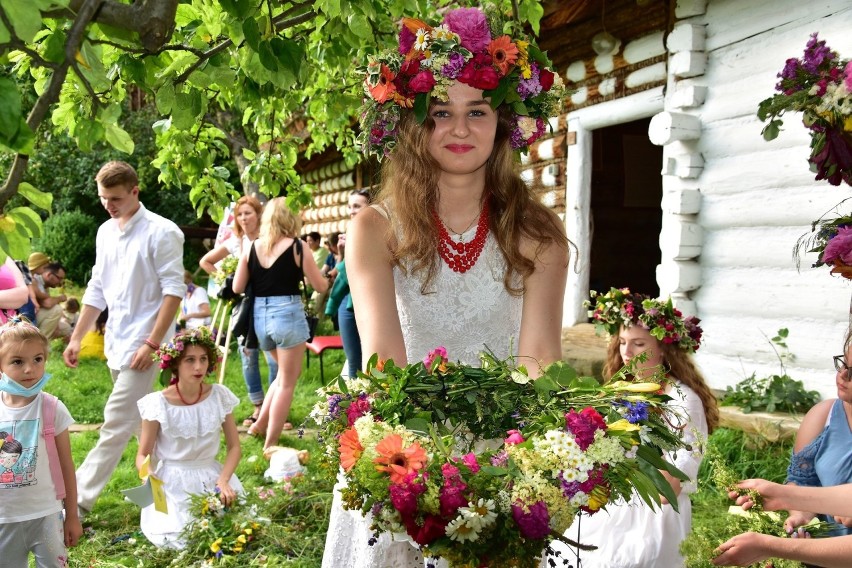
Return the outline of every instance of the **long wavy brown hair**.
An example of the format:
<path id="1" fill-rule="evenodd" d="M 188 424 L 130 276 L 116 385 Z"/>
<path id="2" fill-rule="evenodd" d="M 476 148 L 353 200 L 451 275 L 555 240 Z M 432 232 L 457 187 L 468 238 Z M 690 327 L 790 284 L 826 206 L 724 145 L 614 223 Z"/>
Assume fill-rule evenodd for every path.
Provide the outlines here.
<path id="1" fill-rule="evenodd" d="M 702 375 L 687 352 L 675 346 L 656 341 L 656 345 L 660 349 L 666 370 L 671 375 L 695 391 L 701 400 L 704 409 L 709 434 L 719 425 L 719 413 L 717 399 L 710 389 Z M 620 354 L 618 336 L 612 336 L 607 349 L 606 359 L 603 369 L 603 378 L 608 380 L 623 367 L 624 362 Z"/>
<path id="2" fill-rule="evenodd" d="M 412 112 L 406 112 L 400 121 L 397 145 L 391 157 L 382 163 L 382 181 L 377 200 L 387 205 L 391 213 L 391 224 L 387 238 L 395 264 L 406 270 L 424 275 L 421 293 L 427 293 L 440 268 L 437 247 L 439 235 L 431 214 L 438 206 L 438 183 L 440 167 L 427 148 L 434 128 L 434 120 L 428 115 L 423 125 L 417 123 Z M 534 198 L 531 190 L 520 177 L 515 153 L 510 144 L 510 134 L 513 128 L 511 110 L 504 105 L 497 108 L 498 122 L 493 150 L 487 161 L 484 198 L 489 202 L 489 230 L 494 236 L 508 268 L 504 277 L 505 288 L 513 295 L 521 295 L 524 289 L 522 281 L 534 271 L 536 256 L 552 242 L 568 249 L 568 241 L 556 217 Z M 522 237 L 537 243 L 532 259 L 521 253 Z M 521 277 L 521 285 L 517 285 L 517 276 Z"/>

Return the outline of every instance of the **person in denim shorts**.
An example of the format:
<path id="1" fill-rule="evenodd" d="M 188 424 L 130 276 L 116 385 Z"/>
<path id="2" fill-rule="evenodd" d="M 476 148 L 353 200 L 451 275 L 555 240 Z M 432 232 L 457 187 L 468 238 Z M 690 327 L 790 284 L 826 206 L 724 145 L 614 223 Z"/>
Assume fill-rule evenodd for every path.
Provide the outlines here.
<path id="1" fill-rule="evenodd" d="M 253 323 L 260 349 L 273 354 L 278 364 L 278 373 L 264 400 L 259 417 L 248 433 L 254 435 L 265 435 L 264 450 L 277 444 L 282 430 L 292 426 L 287 421 L 296 383 L 301 370 L 303 356 L 309 333 L 299 286 L 304 276 L 319 293 L 327 291 L 328 283 L 311 257 L 307 244 L 298 238 L 301 227 L 301 220 L 292 213 L 283 198 L 275 198 L 266 205 L 262 217 L 259 238 L 242 254 L 234 277 L 233 290 L 238 293 L 244 292 L 249 283 L 254 300 Z M 308 257 L 306 262 L 303 256 L 306 250 Z"/>

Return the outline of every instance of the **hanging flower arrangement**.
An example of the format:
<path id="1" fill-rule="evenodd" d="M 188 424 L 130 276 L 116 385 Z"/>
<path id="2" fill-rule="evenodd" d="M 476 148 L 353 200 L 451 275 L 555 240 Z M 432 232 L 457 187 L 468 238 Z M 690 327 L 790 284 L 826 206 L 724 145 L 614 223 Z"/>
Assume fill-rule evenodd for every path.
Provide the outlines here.
<path id="1" fill-rule="evenodd" d="M 838 185 L 842 182 L 852 186 L 852 62 L 843 59 L 814 33 L 808 42 L 803 57 L 787 59 L 784 69 L 778 74 L 779 80 L 775 87 L 778 93 L 760 103 L 758 111 L 758 119 L 767 123 L 762 132 L 767 141 L 775 139 L 780 132 L 783 114 L 788 111 L 802 112 L 803 123 L 810 130 L 811 140 L 810 169 L 816 173 L 816 180 L 826 180 L 833 185 Z"/>

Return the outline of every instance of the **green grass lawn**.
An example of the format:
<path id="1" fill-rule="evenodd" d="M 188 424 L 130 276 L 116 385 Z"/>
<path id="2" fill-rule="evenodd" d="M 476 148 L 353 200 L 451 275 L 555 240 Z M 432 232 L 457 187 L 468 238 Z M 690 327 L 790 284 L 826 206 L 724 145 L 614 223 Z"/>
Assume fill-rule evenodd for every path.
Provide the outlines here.
<path id="1" fill-rule="evenodd" d="M 320 467 L 319 460 L 310 460 L 307 475 L 293 483 L 289 490 L 264 480 L 263 473 L 267 465 L 261 454 L 262 440 L 241 435 L 243 456 L 237 471 L 251 501 L 259 505 L 260 516 L 267 518 L 252 552 L 224 557 L 215 564 L 223 566 L 274 566 L 308 568 L 318 567 L 321 561 L 335 472 Z M 71 550 L 69 564 L 72 568 L 198 566 L 211 554 L 206 543 L 189 554 L 159 550 L 150 545 L 139 531 L 139 508 L 123 499 L 118 491 L 139 484 L 135 463 L 136 439 L 129 444 L 116 471 L 84 524 L 88 531 L 79 546 Z M 61 344 L 55 344 L 47 369 L 53 376 L 47 389 L 65 402 L 77 422 L 94 424 L 102 422 L 102 410 L 111 388 L 110 376 L 103 361 L 82 361 L 78 370 L 66 369 L 61 360 Z M 791 443 L 770 444 L 737 431 L 720 429 L 708 441 L 742 478 L 759 476 L 783 482 Z M 726 514 L 730 501 L 708 482 L 709 473 L 704 466 L 700 475 L 699 490 L 693 497 L 693 533 L 699 534 L 714 546 L 731 536 Z M 316 389 L 321 386 L 318 360 L 313 357 L 310 368 L 304 369 L 297 385 L 290 420 L 298 427 L 307 416 L 316 399 Z M 224 383 L 242 400 L 234 414 L 239 424 L 254 408 L 247 398 L 238 355 L 232 350 L 227 362 Z M 97 441 L 98 431 L 74 433 L 71 438 L 75 462 L 78 466 Z M 320 456 L 321 449 L 310 429 L 301 440 L 295 430 L 282 435 L 281 444 L 309 450 L 313 456 Z M 325 353 L 326 382 L 336 376 L 344 361 L 342 350 Z M 703 557 L 708 550 L 700 549 L 701 558 L 688 563 L 689 568 L 705 568 L 710 560 Z M 261 502 L 257 495 L 271 488 L 276 492 L 274 497 Z M 332 333 L 328 321 L 321 323 L 319 334 Z M 262 374 L 265 378 L 265 361 L 261 361 Z"/>
<path id="2" fill-rule="evenodd" d="M 263 515 L 273 521 L 263 526 L 258 548 L 251 553 L 222 558 L 216 565 L 233 566 L 275 566 L 312 568 L 320 565 L 333 483 L 333 474 L 320 468 L 316 459 L 308 464 L 308 474 L 292 484 L 292 493 L 278 490 L 275 497 L 263 503 Z M 94 568 L 120 566 L 186 566 L 198 564 L 205 558 L 201 553 L 193 557 L 181 556 L 175 551 L 160 551 L 150 545 L 139 531 L 139 508 L 123 498 L 119 491 L 140 484 L 135 465 L 137 442 L 135 437 L 126 448 L 119 465 L 95 506 L 84 522 L 87 532 L 79 545 L 70 551 L 70 566 Z M 77 370 L 64 367 L 61 355 L 62 344 L 54 343 L 47 367 L 52 376 L 46 390 L 59 397 L 67 406 L 78 424 L 96 424 L 103 421 L 102 411 L 111 389 L 111 378 L 104 361 L 83 360 Z M 262 477 L 268 463 L 262 457 L 262 440 L 241 434 L 243 457 L 236 472 L 248 494 L 256 499 L 258 491 L 280 488 Z M 316 400 L 316 389 L 321 386 L 318 360 L 312 356 L 310 368 L 304 368 L 296 389 L 290 420 L 296 427 L 304 421 Z M 224 382 L 242 401 L 234 412 L 239 425 L 254 410 L 247 397 L 238 354 L 233 348 L 228 357 Z M 71 440 L 75 464 L 79 466 L 98 438 L 98 431 L 72 433 Z M 301 440 L 294 429 L 282 435 L 281 444 L 308 450 L 316 457 L 321 450 L 310 430 Z M 336 376 L 345 360 L 341 350 L 324 353 L 326 382 Z M 332 333 L 328 321 L 321 324 L 318 334 Z M 266 365 L 262 358 L 261 369 L 265 385 Z"/>

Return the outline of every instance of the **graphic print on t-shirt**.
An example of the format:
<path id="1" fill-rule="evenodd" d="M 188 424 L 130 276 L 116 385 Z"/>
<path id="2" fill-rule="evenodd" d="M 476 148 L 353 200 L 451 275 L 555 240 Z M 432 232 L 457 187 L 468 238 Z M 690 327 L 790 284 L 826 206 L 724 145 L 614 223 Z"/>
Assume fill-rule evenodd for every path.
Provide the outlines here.
<path id="1" fill-rule="evenodd" d="M 35 476 L 40 425 L 38 419 L 0 422 L 0 490 L 38 484 Z"/>

